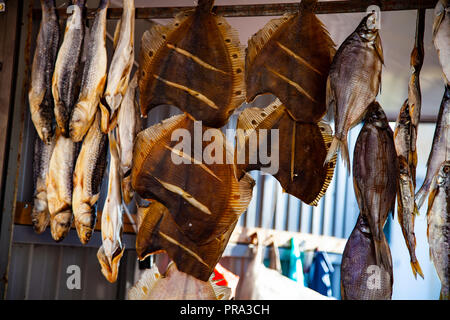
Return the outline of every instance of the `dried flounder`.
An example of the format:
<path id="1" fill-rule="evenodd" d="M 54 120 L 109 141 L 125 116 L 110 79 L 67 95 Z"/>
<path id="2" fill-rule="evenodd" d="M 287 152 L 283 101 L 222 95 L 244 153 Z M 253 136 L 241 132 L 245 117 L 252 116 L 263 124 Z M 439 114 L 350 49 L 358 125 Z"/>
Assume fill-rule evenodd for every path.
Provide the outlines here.
<path id="1" fill-rule="evenodd" d="M 122 205 L 121 186 L 120 163 L 118 146 L 112 131 L 108 133 L 110 156 L 108 186 L 108 192 L 102 212 L 101 226 L 102 244 L 97 253 L 97 257 L 101 266 L 101 270 L 106 279 L 112 283 L 117 280 L 119 264 L 125 249 L 121 239 L 123 228 L 123 216 Z"/>
<path id="2" fill-rule="evenodd" d="M 166 207 L 157 201 L 151 200 L 148 207 L 142 207 L 138 208 L 139 229 L 136 241 L 136 249 L 139 259 L 144 260 L 147 256 L 165 251 L 169 256 L 178 266 L 179 270 L 203 281 L 207 281 L 212 273 L 222 254 L 234 229 L 236 222 L 229 226 L 225 233 L 205 244 L 200 244 L 190 239 L 188 234 L 183 233 L 175 221 L 172 215 Z"/>
<path id="3" fill-rule="evenodd" d="M 73 173 L 78 152 L 78 144 L 73 142 L 70 138 L 64 137 L 58 128 L 55 134 L 56 143 L 50 161 L 49 170 L 47 180 L 47 198 L 50 215 L 50 219 L 51 233 L 54 240 L 61 241 L 66 236 L 70 229 L 72 222 L 72 202 L 73 180 Z"/>
<path id="4" fill-rule="evenodd" d="M 393 276 L 393 271 L 392 266 L 387 269 L 376 261 L 375 247 L 369 225 L 366 219 L 360 214 L 358 218 L 357 223 L 350 236 L 347 242 L 342 256 L 341 275 L 341 294 L 343 300 L 390 300 L 392 296 Z M 390 256 L 390 250 L 385 237 L 382 244 L 386 249 Z"/>
<path id="5" fill-rule="evenodd" d="M 86 59 L 83 72 L 81 84 L 81 88 L 78 100 L 71 115 L 69 127 L 69 132 L 72 139 L 77 142 L 82 140 L 94 120 L 100 99 L 104 89 L 106 80 L 107 57 L 106 44 L 106 21 L 108 5 L 108 0 L 101 0 L 101 1 L 88 37 L 86 37 L 85 42 L 87 41 L 87 50 Z"/>
<path id="6" fill-rule="evenodd" d="M 326 84 L 330 66 L 335 52 L 335 46 L 326 29 L 322 23 L 313 12 L 318 0 L 301 0 L 299 13 L 286 15 L 281 18 L 273 19 L 249 40 L 246 57 L 246 72 L 245 77 L 248 102 L 253 100 L 257 95 L 270 92 L 277 96 L 283 103 L 295 121 L 309 122 L 319 122 L 327 111 L 326 100 Z"/>
<path id="7" fill-rule="evenodd" d="M 233 30 L 224 18 L 211 13 L 214 0 L 199 0 L 196 10 L 183 12 L 176 16 L 175 20 L 167 26 L 155 25 L 143 35 L 141 47 L 139 77 L 141 112 L 144 116 L 154 107 L 165 104 L 173 105 L 192 115 L 195 119 L 203 121 L 205 125 L 218 128 L 223 126 L 235 109 L 241 105 L 245 98 L 244 75 L 244 53 L 239 41 L 237 32 Z"/>
<path id="8" fill-rule="evenodd" d="M 180 230 L 198 245 L 208 243 L 227 231 L 232 224 L 236 222 L 240 214 L 245 211 L 251 199 L 254 181 L 247 175 L 239 181 L 235 178 L 235 167 L 231 148 L 227 146 L 226 139 L 220 130 L 203 126 L 185 113 L 168 119 L 143 131 L 138 134 L 134 147 L 132 175 L 132 187 L 143 199 L 155 199 L 165 205 L 169 210 Z"/>
<path id="9" fill-rule="evenodd" d="M 38 134 L 41 140 L 48 144 L 51 144 L 53 133 L 52 123 L 54 118 L 54 103 L 52 93 L 52 77 L 58 50 L 60 33 L 57 13 L 54 0 L 41 0 L 42 13 L 42 17 L 33 60 L 31 76 L 31 86 L 28 94 L 31 118 Z"/>
<path id="10" fill-rule="evenodd" d="M 100 194 L 100 189 L 106 165 L 107 141 L 107 136 L 101 132 L 100 125 L 100 114 L 97 110 L 97 115 L 86 136 L 83 142 L 80 153 L 77 159 L 73 179 L 74 190 L 72 202 L 75 226 L 77 230 L 80 241 L 85 244 L 89 241 L 92 235 L 96 221 L 96 204 Z"/>
<path id="11" fill-rule="evenodd" d="M 324 123 L 312 124 L 295 122 L 280 101 L 276 101 L 264 109 L 256 108 L 250 108 L 243 111 L 238 120 L 237 129 L 236 159 L 238 170 L 238 177 L 252 170 L 261 170 L 271 174 L 278 180 L 285 191 L 310 205 L 316 205 L 325 193 L 333 177 L 336 160 L 336 156 L 325 167 L 323 164 L 332 140 L 332 132 L 330 126 Z M 271 158 L 273 162 L 278 160 L 278 169 L 270 162 L 270 166 L 261 159 L 261 149 L 269 148 L 261 146 L 271 140 L 270 155 L 279 154 L 279 159 Z M 267 130 L 278 130 L 279 141 L 271 141 L 277 137 L 272 133 L 268 135 Z M 263 139 L 269 137 L 271 139 Z"/>
<path id="12" fill-rule="evenodd" d="M 212 281 L 213 275 L 206 281 L 199 280 L 185 273 L 179 271 L 173 261 L 168 267 L 164 276 L 159 273 L 158 267 L 154 264 L 151 269 L 145 271 L 142 275 L 140 280 L 128 291 L 128 300 L 229 300 L 231 295 L 231 289 L 223 286 L 219 286 Z"/>
<path id="13" fill-rule="evenodd" d="M 47 194 L 47 176 L 49 169 L 50 160 L 55 146 L 55 139 L 53 138 L 49 144 L 44 143 L 37 135 L 35 142 L 33 164 L 34 186 L 34 203 L 31 215 L 32 219 L 33 227 L 36 233 L 40 234 L 40 233 L 44 232 L 50 221 L 50 214 L 48 209 Z"/>

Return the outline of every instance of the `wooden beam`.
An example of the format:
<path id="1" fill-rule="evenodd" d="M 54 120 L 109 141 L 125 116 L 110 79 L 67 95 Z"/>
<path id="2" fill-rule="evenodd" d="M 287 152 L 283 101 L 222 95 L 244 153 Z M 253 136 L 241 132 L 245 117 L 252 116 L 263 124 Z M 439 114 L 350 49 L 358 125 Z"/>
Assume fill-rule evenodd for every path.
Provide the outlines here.
<path id="1" fill-rule="evenodd" d="M 385 0 L 381 1 L 353 0 L 347 1 L 327 1 L 319 2 L 316 10 L 316 14 L 346 13 L 365 12 L 369 5 L 378 5 L 382 11 L 414 10 L 419 9 L 429 9 L 434 8 L 436 4 L 436 0 Z M 297 12 L 299 8 L 299 1 L 292 3 L 255 4 L 249 5 L 230 5 L 214 6 L 213 11 L 217 14 L 227 17 L 275 16 L 280 16 L 286 13 L 290 13 Z M 141 7 L 136 9 L 136 19 L 161 19 L 172 18 L 181 11 L 192 9 L 195 7 Z M 108 8 L 108 19 L 120 19 L 122 12 L 122 8 Z M 33 10 L 33 19 L 41 19 L 41 9 L 37 9 Z M 63 19 L 67 18 L 67 9 L 59 9 L 59 16 Z M 95 9 L 88 9 L 88 19 L 92 19 L 95 13 Z"/>

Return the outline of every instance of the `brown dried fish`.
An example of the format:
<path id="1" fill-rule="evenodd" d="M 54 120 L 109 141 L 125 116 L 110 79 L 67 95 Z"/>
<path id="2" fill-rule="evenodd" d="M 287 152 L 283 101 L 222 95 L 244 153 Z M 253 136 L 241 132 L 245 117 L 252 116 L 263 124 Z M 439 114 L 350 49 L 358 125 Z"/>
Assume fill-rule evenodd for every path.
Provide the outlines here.
<path id="1" fill-rule="evenodd" d="M 285 191 L 311 205 L 316 206 L 326 191 L 333 178 L 336 156 L 324 167 L 323 163 L 332 140 L 332 131 L 329 125 L 322 122 L 314 124 L 295 122 L 280 101 L 276 101 L 264 109 L 252 108 L 245 109 L 239 117 L 237 127 L 237 137 L 236 152 L 238 172 L 238 178 L 252 170 L 261 170 L 271 174 L 278 180 Z M 261 158 L 261 152 L 262 144 L 270 140 L 272 148 L 276 150 L 269 150 L 271 154 L 279 155 L 277 172 L 273 163 L 263 164 Z M 265 131 L 272 130 L 278 130 L 278 142 L 272 143 L 272 139 L 277 139 L 272 133 L 267 135 L 268 139 L 264 139 Z M 272 162 L 278 160 L 272 158 Z"/>
<path id="2" fill-rule="evenodd" d="M 50 160 L 55 146 L 55 138 L 51 139 L 50 145 L 45 143 L 37 136 L 35 142 L 33 163 L 34 185 L 34 203 L 31 215 L 33 226 L 36 233 L 40 234 L 44 232 L 50 221 L 50 214 L 48 209 L 47 194 L 47 177 L 49 169 Z"/>
<path id="3" fill-rule="evenodd" d="M 301 0 L 299 13 L 291 14 L 272 20 L 249 40 L 246 57 L 246 73 L 245 77 L 248 102 L 252 101 L 257 95 L 271 92 L 280 99 L 286 107 L 293 119 L 304 122 L 319 122 L 327 111 L 326 100 L 326 86 L 327 78 L 335 51 L 334 44 L 323 24 L 313 12 L 318 0 Z"/>
<path id="4" fill-rule="evenodd" d="M 40 138 L 47 144 L 51 144 L 53 133 L 52 123 L 54 118 L 54 103 L 52 93 L 52 77 L 57 56 L 60 32 L 57 13 L 54 0 L 41 0 L 42 16 L 32 67 L 31 78 L 31 85 L 28 93 L 31 117 L 34 125 Z"/>
<path id="5" fill-rule="evenodd" d="M 376 102 L 370 105 L 365 119 L 365 123 L 357 139 L 354 153 L 353 166 L 354 188 L 357 201 L 362 215 L 367 221 L 373 238 L 377 265 L 382 265 L 385 270 L 390 270 L 392 265 L 390 254 L 386 249 L 385 242 L 385 235 L 383 231 L 383 227 L 389 213 L 394 209 L 397 187 L 398 167 L 396 150 L 394 145 L 393 134 L 383 110 L 379 104 Z"/>
<path id="6" fill-rule="evenodd" d="M 231 289 L 223 286 L 218 286 L 212 281 L 213 275 L 205 282 L 197 279 L 185 273 L 179 271 L 174 263 L 170 263 L 164 276 L 159 273 L 158 267 L 154 264 L 151 269 L 147 270 L 142 274 L 141 278 L 128 292 L 128 299 L 131 300 L 229 300 L 231 295 Z"/>
<path id="7" fill-rule="evenodd" d="M 446 300 L 450 299 L 450 247 L 450 161 L 445 161 L 441 166 L 436 176 L 434 177 L 429 198 L 429 202 L 427 216 L 428 227 L 427 232 L 428 240 L 430 248 L 430 257 L 434 265 L 442 285 L 441 288 L 440 299 Z"/>
<path id="8" fill-rule="evenodd" d="M 159 105 L 168 104 L 173 105 L 190 114 L 197 120 L 203 121 L 205 125 L 218 128 L 223 126 L 235 109 L 241 105 L 245 97 L 244 74 L 244 54 L 236 31 L 232 29 L 225 19 L 212 13 L 213 0 L 199 0 L 197 8 L 192 11 L 186 11 L 178 14 L 173 22 L 166 26 L 156 24 L 144 33 L 141 45 L 139 77 L 141 112 L 144 117 L 153 108 Z"/>
<path id="9" fill-rule="evenodd" d="M 343 300 L 390 300 L 392 296 L 393 276 L 393 271 L 392 267 L 385 269 L 383 265 L 376 263 L 375 247 L 369 225 L 366 219 L 360 214 L 358 218 L 357 223 L 350 236 L 347 242 L 342 256 L 341 275 L 341 294 Z M 385 248 L 384 251 L 391 255 L 389 247 L 385 238 L 384 238 L 381 245 Z"/>
<path id="10" fill-rule="evenodd" d="M 101 132 L 100 125 L 100 113 L 98 110 L 96 117 L 84 139 L 79 155 L 77 159 L 73 177 L 73 183 L 74 187 L 72 201 L 75 227 L 76 227 L 80 241 L 85 244 L 89 241 L 94 231 L 96 220 L 96 204 L 100 194 L 100 189 L 106 165 L 107 143 L 107 136 Z"/>
<path id="11" fill-rule="evenodd" d="M 413 126 L 410 114 L 408 99 L 402 107 L 397 121 L 394 136 L 394 141 L 398 160 L 399 168 L 397 199 L 398 207 L 398 220 L 401 226 L 403 235 L 411 258 L 411 265 L 414 276 L 417 277 L 417 273 L 423 277 L 423 274 L 415 253 L 416 240 L 414 232 L 414 225 L 415 217 L 419 213 L 414 198 L 414 187 L 413 176 L 411 172 L 412 168 L 408 162 L 412 152 L 412 132 L 417 128 Z M 412 167 L 415 171 L 415 166 Z"/>
<path id="12" fill-rule="evenodd" d="M 327 84 L 327 103 L 328 107 L 333 106 L 335 118 L 335 135 L 326 159 L 325 163 L 329 162 L 334 154 L 340 149 L 342 153 L 342 157 L 350 173 L 350 163 L 348 151 L 347 135 L 349 130 L 360 122 L 364 116 L 370 104 L 374 101 L 381 87 L 381 75 L 383 60 L 383 51 L 381 43 L 381 39 L 378 32 L 375 13 L 371 13 L 364 18 L 356 29 L 344 42 L 337 51 L 332 63 Z"/>

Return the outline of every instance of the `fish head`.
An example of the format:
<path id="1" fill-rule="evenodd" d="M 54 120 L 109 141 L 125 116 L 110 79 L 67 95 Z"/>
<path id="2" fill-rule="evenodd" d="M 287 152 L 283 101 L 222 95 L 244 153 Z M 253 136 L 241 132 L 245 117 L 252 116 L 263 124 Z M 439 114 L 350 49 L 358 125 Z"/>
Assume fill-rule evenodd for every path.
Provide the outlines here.
<path id="1" fill-rule="evenodd" d="M 88 243 L 94 231 L 96 220 L 96 215 L 92 211 L 96 210 L 86 203 L 83 203 L 80 208 L 81 214 L 78 214 L 75 220 L 75 225 L 80 241 L 84 244 Z"/>
<path id="2" fill-rule="evenodd" d="M 40 210 L 33 208 L 31 216 L 32 218 L 33 228 L 36 233 L 39 234 L 43 233 L 48 225 L 50 220 L 50 216 L 48 213 L 48 211 Z"/>
<path id="3" fill-rule="evenodd" d="M 86 115 L 81 112 L 79 108 L 75 108 L 70 121 L 69 128 L 69 134 L 73 141 L 77 142 L 81 141 L 84 135 L 88 129 L 88 125 L 86 122 Z"/>
<path id="4" fill-rule="evenodd" d="M 372 42 L 375 40 L 378 35 L 378 31 L 379 31 L 377 20 L 377 16 L 376 12 L 372 12 L 365 17 L 363 19 L 359 25 L 356 30 L 362 39 Z"/>
<path id="5" fill-rule="evenodd" d="M 444 162 L 443 162 L 439 171 L 437 179 L 437 184 L 440 186 L 444 186 L 445 184 L 449 182 L 450 172 L 450 161 L 446 161 Z"/>
<path id="6" fill-rule="evenodd" d="M 374 102 L 368 107 L 368 112 L 366 116 L 366 122 L 367 122 L 377 127 L 382 128 L 386 128 L 388 125 L 388 123 L 386 115 L 381 106 L 378 102 Z"/>
<path id="7" fill-rule="evenodd" d="M 63 211 L 55 215 L 53 219 L 51 219 L 50 224 L 51 230 L 51 234 L 54 240 L 58 242 L 64 239 L 65 237 L 68 233 L 70 229 L 72 221 L 72 211 L 70 210 L 66 210 L 68 211 Z"/>

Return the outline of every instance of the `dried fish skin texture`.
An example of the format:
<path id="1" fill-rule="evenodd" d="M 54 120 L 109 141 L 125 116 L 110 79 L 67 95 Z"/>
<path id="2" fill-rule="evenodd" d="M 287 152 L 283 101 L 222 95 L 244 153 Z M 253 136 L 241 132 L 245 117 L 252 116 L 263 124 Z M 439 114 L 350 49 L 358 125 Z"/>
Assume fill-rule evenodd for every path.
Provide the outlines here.
<path id="1" fill-rule="evenodd" d="M 309 123 L 316 123 L 320 121 L 327 111 L 326 100 L 326 85 L 331 63 L 335 52 L 335 46 L 325 27 L 312 10 L 317 1 L 302 1 L 298 13 L 271 20 L 267 25 L 249 40 L 246 55 L 246 72 L 245 77 L 247 92 L 247 102 L 251 101 L 258 95 L 266 93 L 272 93 L 280 99 L 289 111 L 294 120 Z"/>
<path id="2" fill-rule="evenodd" d="M 220 259 L 237 222 L 229 226 L 225 233 L 205 244 L 199 244 L 192 240 L 179 228 L 168 209 L 159 202 L 152 200 L 148 207 L 144 207 L 138 208 L 138 215 L 141 222 L 136 240 L 136 248 L 139 259 L 143 260 L 150 255 L 159 253 L 163 251 L 167 252 L 169 256 L 176 264 L 180 271 L 191 275 L 203 281 L 207 281 L 213 272 L 216 264 Z"/>
<path id="3" fill-rule="evenodd" d="M 278 100 L 264 109 L 256 108 L 250 108 L 243 111 L 238 120 L 237 131 L 236 157 L 242 157 L 246 160 L 236 160 L 238 169 L 238 177 L 242 177 L 246 171 L 259 170 L 265 171 L 267 166 L 262 164 L 259 156 L 256 163 L 252 158 L 256 159 L 262 144 L 269 140 L 260 138 L 262 130 L 278 130 L 279 141 L 275 145 L 276 150 L 270 149 L 270 153 L 279 155 L 279 159 L 272 159 L 272 161 L 278 160 L 278 171 L 272 175 L 278 180 L 285 191 L 312 206 L 316 206 L 321 198 L 325 193 L 333 177 L 336 161 L 336 157 L 325 166 L 323 164 L 332 140 L 332 130 L 327 124 L 321 122 L 317 124 L 295 122 L 287 111 L 285 106 Z M 273 139 L 272 134 L 266 131 L 269 139 Z M 244 152 L 244 157 L 240 156 L 240 152 Z M 244 151 L 239 151 L 239 148 L 245 148 Z M 270 146 L 274 147 L 271 141 Z"/>
<path id="4" fill-rule="evenodd" d="M 183 12 L 176 16 L 175 20 L 166 26 L 156 24 L 150 29 L 144 33 L 141 45 L 139 79 L 141 110 L 142 115 L 146 116 L 151 109 L 159 105 L 166 104 L 175 106 L 188 113 L 196 120 L 203 121 L 206 126 L 218 128 L 227 123 L 229 117 L 244 101 L 245 97 L 244 74 L 244 50 L 240 44 L 237 32 L 233 30 L 225 19 L 199 7 L 197 10 Z"/>
<path id="5" fill-rule="evenodd" d="M 235 165 L 226 163 L 226 157 L 233 162 L 233 156 L 228 154 L 228 149 L 226 139 L 220 130 L 199 125 L 186 114 L 182 114 L 168 119 L 139 133 L 134 146 L 134 150 L 132 174 L 132 187 L 142 198 L 158 200 L 168 208 L 178 226 L 190 239 L 200 245 L 211 241 L 224 233 L 239 217 L 246 209 L 250 201 L 254 182 L 251 178 L 238 180 L 235 176 Z M 223 162 L 219 163 L 215 162 L 208 164 L 203 156 L 212 144 L 216 147 L 214 153 L 223 155 Z M 200 143 L 197 138 L 200 133 L 203 138 L 206 131 L 214 134 L 214 142 L 202 141 L 198 149 L 201 153 L 197 157 L 195 143 Z M 182 142 L 172 140 L 172 134 L 178 128 L 189 137 L 195 137 L 191 140 L 182 136 Z M 179 147 L 181 143 L 188 145 L 191 152 Z M 174 158 L 187 162 L 175 163 Z M 199 130 L 196 134 L 193 130 Z"/>

